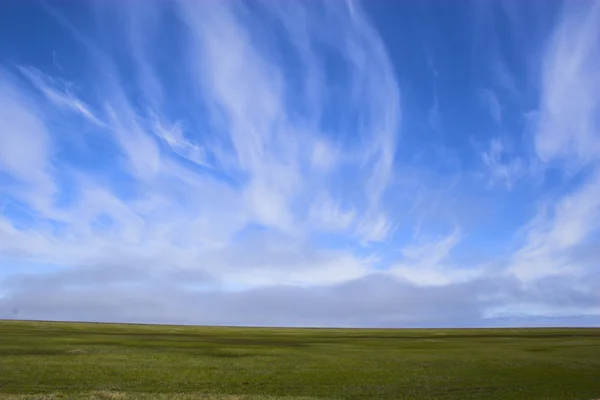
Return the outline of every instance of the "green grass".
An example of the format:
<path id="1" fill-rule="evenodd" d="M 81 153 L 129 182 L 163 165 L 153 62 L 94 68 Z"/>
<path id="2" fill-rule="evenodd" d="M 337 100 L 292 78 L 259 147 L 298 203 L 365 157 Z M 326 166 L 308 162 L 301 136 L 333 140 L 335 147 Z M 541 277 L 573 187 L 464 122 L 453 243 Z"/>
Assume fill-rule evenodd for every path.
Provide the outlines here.
<path id="1" fill-rule="evenodd" d="M 200 398 L 220 400 L 299 399 L 566 399 L 588 400 L 600 398 L 600 329 L 507 329 L 417 330 L 299 329 L 235 328 L 0 321 L 0 399 L 195 399 Z"/>

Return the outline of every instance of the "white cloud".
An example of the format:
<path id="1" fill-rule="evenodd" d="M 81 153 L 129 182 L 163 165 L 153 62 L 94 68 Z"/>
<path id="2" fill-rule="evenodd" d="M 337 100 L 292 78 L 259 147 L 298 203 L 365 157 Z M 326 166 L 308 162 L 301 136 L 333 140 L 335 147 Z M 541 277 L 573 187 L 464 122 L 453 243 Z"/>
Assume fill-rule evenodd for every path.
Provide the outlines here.
<path id="1" fill-rule="evenodd" d="M 372 267 L 369 261 L 346 251 L 327 250 L 327 244 L 312 243 L 308 238 L 314 232 L 336 232 L 353 240 L 357 231 L 365 241 L 384 241 L 392 226 L 381 199 L 391 180 L 399 111 L 396 83 L 381 41 L 355 7 L 352 18 L 346 9 L 327 4 L 321 11 L 297 4 L 272 11 L 284 22 L 295 22 L 287 29 L 302 61 L 307 90 L 295 102 L 287 99 L 295 93 L 285 64 L 267 53 L 251 28 L 253 22 L 241 17 L 235 4 L 180 2 L 178 7 L 189 36 L 183 61 L 190 64 L 181 73 L 191 72 L 190 101 L 197 101 L 209 113 L 177 116 L 163 102 L 173 88 L 155 69 L 145 67 L 155 55 L 146 40 L 159 28 L 160 4 L 151 4 L 148 10 L 127 9 L 128 41 L 143 94 L 141 99 L 123 84 L 122 60 L 85 35 L 54 11 L 56 18 L 72 32 L 96 62 L 88 75 L 99 78 L 86 83 L 98 104 L 83 102 L 68 80 L 53 78 L 34 68 L 20 67 L 20 71 L 47 101 L 36 115 L 29 106 L 42 98 L 12 84 L 0 93 L 7 116 L 2 122 L 12 129 L 25 129 L 23 136 L 3 128 L 6 156 L 1 159 L 13 173 L 27 178 L 37 191 L 46 185 L 48 202 L 42 212 L 33 216 L 32 226 L 23 228 L 9 217 L 3 215 L 1 253 L 18 255 L 20 265 L 40 262 L 72 268 L 115 267 L 119 265 L 143 265 L 146 270 L 197 269 L 241 287 L 284 284 L 297 285 L 331 284 L 364 276 Z M 95 172 L 69 165 L 69 154 L 56 160 L 61 169 L 59 181 L 50 175 L 51 138 L 62 139 L 57 132 L 45 130 L 44 122 L 61 118 L 61 130 L 74 129 L 77 115 L 94 127 L 94 134 L 80 137 L 84 141 L 96 140 L 117 148 Z M 313 45 L 323 38 L 331 51 L 348 59 L 347 108 L 340 111 L 346 125 L 356 117 L 356 145 L 321 127 L 322 110 L 331 100 L 323 93 L 324 67 Z M 245 237 L 261 236 L 247 227 L 269 228 L 296 245 L 281 251 L 260 248 L 273 238 L 257 239 L 252 248 L 244 246 Z M 355 174 L 356 188 L 350 196 L 330 184 L 341 177 L 342 170 Z M 323 30 L 311 17 L 336 20 L 336 30 Z M 52 190 L 69 200 L 59 206 L 49 201 Z M 209 132 L 196 132 L 199 120 Z M 255 263 L 245 268 L 252 253 Z M 180 156 L 203 168 L 182 162 Z M 28 197 L 25 207 L 31 206 L 32 197 Z M 294 258 L 294 267 L 286 268 Z"/>
<path id="2" fill-rule="evenodd" d="M 17 190 L 8 188 L 4 189 L 13 193 L 17 198 L 30 204 L 37 211 L 47 210 L 52 199 L 56 192 L 56 186 L 51 173 L 52 167 L 51 159 L 53 152 L 52 142 L 43 122 L 39 117 L 35 106 L 29 98 L 26 93 L 22 92 L 8 73 L 0 69 L 0 168 L 21 183 Z"/>
<path id="3" fill-rule="evenodd" d="M 356 213 L 354 209 L 344 209 L 339 202 L 337 204 L 325 190 L 323 192 L 315 194 L 315 200 L 313 200 L 308 216 L 311 226 L 317 227 L 319 229 L 329 230 L 335 232 L 346 231 L 352 224 L 356 217 Z"/>
<path id="4" fill-rule="evenodd" d="M 600 38 L 597 33 L 600 22 L 600 2 L 591 2 L 579 5 L 566 5 L 555 29 L 548 42 L 543 56 L 541 70 L 541 87 L 535 145 L 536 154 L 543 163 L 552 163 L 563 168 L 565 179 L 573 178 L 572 172 L 587 168 L 578 181 L 569 180 L 561 194 L 543 200 L 537 216 L 524 228 L 528 235 L 522 247 L 515 253 L 509 271 L 524 281 L 531 282 L 546 276 L 559 275 L 564 277 L 589 275 L 595 267 L 588 265 L 573 257 L 574 253 L 591 241 L 600 230 L 600 132 L 600 101 L 597 95 L 600 89 L 600 73 L 597 66 L 600 61 Z"/>
<path id="5" fill-rule="evenodd" d="M 420 262 L 429 265 L 433 265 L 437 264 L 446 257 L 450 252 L 459 242 L 461 237 L 461 233 L 460 229 L 456 229 L 447 236 L 434 239 L 423 244 L 413 244 L 402 249 L 402 254 L 407 258 L 411 260 Z"/>
<path id="6" fill-rule="evenodd" d="M 317 140 L 314 145 L 311 158 L 311 162 L 314 168 L 315 168 L 327 171 L 333 166 L 337 164 L 338 159 L 336 151 L 332 148 L 333 146 L 323 140 Z"/>
<path id="7" fill-rule="evenodd" d="M 489 112 L 492 118 L 496 124 L 502 124 L 502 112 L 500 104 L 498 99 L 496 95 L 493 90 L 487 89 L 481 89 L 478 94 L 483 105 Z"/>
<path id="8" fill-rule="evenodd" d="M 157 119 L 154 124 L 154 132 L 169 145 L 174 152 L 187 159 L 199 165 L 206 167 L 210 167 L 205 150 L 200 146 L 191 142 L 185 138 L 182 125 L 181 123 L 175 123 L 169 126 L 165 126 Z"/>
<path id="9" fill-rule="evenodd" d="M 107 112 L 109 121 L 108 125 L 124 156 L 124 159 L 128 166 L 130 172 L 134 177 L 145 180 L 151 179 L 159 173 L 161 166 L 161 157 L 159 149 L 153 137 L 148 134 L 148 129 L 137 113 L 132 109 L 130 104 L 122 97 L 118 97 L 113 100 L 115 104 L 107 106 Z"/>
<path id="10" fill-rule="evenodd" d="M 94 113 L 87 104 L 82 101 L 74 94 L 72 90 L 66 82 L 56 80 L 44 75 L 41 71 L 31 67 L 20 67 L 21 73 L 27 77 L 33 85 L 45 95 L 47 99 L 59 107 L 76 113 L 82 116 L 92 123 L 100 126 L 104 125 Z"/>
<path id="11" fill-rule="evenodd" d="M 502 182 L 507 189 L 511 189 L 515 183 L 524 173 L 524 167 L 520 158 L 512 155 L 505 147 L 503 140 L 498 137 L 491 139 L 489 149 L 481 154 L 482 161 L 488 170 L 490 183 Z"/>
<path id="12" fill-rule="evenodd" d="M 160 110 L 165 100 L 165 88 L 158 77 L 154 68 L 152 49 L 156 45 L 156 41 L 160 36 L 158 30 L 160 25 L 161 15 L 157 7 L 151 5 L 133 2 L 128 2 L 120 6 L 114 10 L 124 21 L 123 28 L 128 44 L 128 50 L 135 64 L 137 73 L 136 75 L 140 89 L 145 93 L 145 99 L 152 108 L 156 111 Z M 101 3 L 96 3 L 94 7 L 111 7 Z"/>
<path id="13" fill-rule="evenodd" d="M 527 227 L 528 237 L 525 245 L 514 254 L 514 259 L 509 271 L 524 280 L 538 279 L 544 276 L 554 274 L 579 275 L 585 271 L 584 266 L 573 263 L 569 253 L 587 241 L 593 233 L 600 231 L 600 176 L 596 173 L 576 191 L 562 197 L 552 205 L 548 211 L 542 213 Z"/>
<path id="14" fill-rule="evenodd" d="M 379 213 L 368 215 L 357 224 L 356 233 L 362 239 L 363 243 L 376 242 L 382 242 L 389 234 L 392 231 L 393 227 L 390 222 L 384 214 Z"/>
<path id="15" fill-rule="evenodd" d="M 403 261 L 394 265 L 389 269 L 389 273 L 394 276 L 400 278 L 405 279 L 413 284 L 425 286 L 440 285 L 447 285 L 456 283 L 473 281 L 483 275 L 484 271 L 481 267 L 471 266 L 467 268 L 462 268 L 451 261 L 449 258 L 450 253 L 460 242 L 462 238 L 461 230 L 457 228 L 446 236 L 429 239 L 425 241 L 421 240 L 405 247 L 400 251 L 404 257 Z"/>
<path id="16" fill-rule="evenodd" d="M 368 274 L 373 269 L 369 258 L 362 259 L 353 255 L 350 251 L 332 250 L 318 250 L 313 248 L 308 244 L 275 235 L 259 235 L 246 242 L 242 242 L 237 248 L 233 248 L 226 252 L 209 253 L 202 257 L 204 263 L 210 265 L 212 269 L 220 271 L 219 274 L 228 285 L 241 288 L 277 285 L 306 286 L 314 286 L 336 284 L 359 278 Z"/>
<path id="17" fill-rule="evenodd" d="M 570 168 L 579 167 L 600 157 L 599 123 L 600 105 L 600 74 L 597 69 L 600 62 L 600 38 L 597 33 L 600 22 L 600 2 L 596 1 L 579 5 L 570 5 L 564 9 L 563 16 L 544 51 L 539 118 L 535 140 L 536 152 L 543 162 L 566 161 Z"/>
<path id="18" fill-rule="evenodd" d="M 333 170 L 342 159 L 333 151 L 334 145 L 318 137 L 322 134 L 318 122 L 325 104 L 309 104 L 315 101 L 326 101 L 319 89 L 324 76 L 314 54 L 313 41 L 325 40 L 333 52 L 340 53 L 349 60 L 348 107 L 362 121 L 357 138 L 364 145 L 362 154 L 354 163 L 359 163 L 361 174 L 357 177 L 364 188 L 362 195 L 365 199 L 362 225 L 372 224 L 373 215 L 379 215 L 373 229 L 358 229 L 372 240 L 382 240 L 389 231 L 382 227 L 383 212 L 380 199 L 390 181 L 398 124 L 398 95 L 391 68 L 382 44 L 370 26 L 356 13 L 350 21 L 345 12 L 332 5 L 324 5 L 322 10 L 327 17 L 340 21 L 338 27 L 326 33 L 317 24 L 319 17 L 312 9 L 296 6 L 274 7 L 275 16 L 281 18 L 299 52 L 303 66 L 305 93 L 293 93 L 293 88 L 286 83 L 286 72 L 274 57 L 258 46 L 252 31 L 247 29 L 254 21 L 246 21 L 234 6 L 181 2 L 182 15 L 189 28 L 193 56 L 192 65 L 193 77 L 199 88 L 208 88 L 216 103 L 211 107 L 213 114 L 226 113 L 226 121 L 219 131 L 229 133 L 224 140 L 231 143 L 237 159 L 237 168 L 249 178 L 246 195 L 256 217 L 261 223 L 291 231 L 296 224 L 294 199 L 328 182 L 321 175 Z M 308 157 L 316 168 L 308 177 L 301 162 Z M 340 36 L 345 39 L 340 44 L 334 41 Z"/>

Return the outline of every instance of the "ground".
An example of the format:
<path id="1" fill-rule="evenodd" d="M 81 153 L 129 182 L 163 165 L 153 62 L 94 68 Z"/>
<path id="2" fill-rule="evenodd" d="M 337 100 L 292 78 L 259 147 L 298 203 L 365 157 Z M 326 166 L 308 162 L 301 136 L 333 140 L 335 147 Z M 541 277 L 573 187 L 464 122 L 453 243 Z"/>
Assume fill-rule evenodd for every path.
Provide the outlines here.
<path id="1" fill-rule="evenodd" d="M 295 329 L 245 328 L 0 321 L 0 399 L 187 399 L 242 400 L 282 399 L 293 400 L 330 399 L 559 399 L 588 400 L 600 398 L 600 329 L 459 329 L 455 330 Z"/>

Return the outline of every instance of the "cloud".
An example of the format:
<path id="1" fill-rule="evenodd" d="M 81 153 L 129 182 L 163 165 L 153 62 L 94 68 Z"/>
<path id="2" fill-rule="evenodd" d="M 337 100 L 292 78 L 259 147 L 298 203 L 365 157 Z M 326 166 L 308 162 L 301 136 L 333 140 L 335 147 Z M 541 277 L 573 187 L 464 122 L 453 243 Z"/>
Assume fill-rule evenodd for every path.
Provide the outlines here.
<path id="1" fill-rule="evenodd" d="M 576 6 L 565 6 L 561 17 L 547 43 L 542 61 L 538 116 L 534 139 L 536 154 L 544 167 L 559 166 L 566 182 L 566 188 L 557 195 L 547 197 L 538 208 L 538 213 L 525 228 L 527 235 L 524 245 L 515 253 L 510 271 L 523 280 L 532 281 L 549 276 L 576 276 L 582 278 L 594 273 L 598 266 L 584 262 L 574 255 L 594 240 L 600 229 L 600 169 L 598 147 L 600 136 L 598 121 L 600 105 L 596 95 L 600 82 L 600 75 L 594 66 L 600 59 L 599 40 L 596 27 L 600 21 L 600 3 L 592 2 Z M 573 173 L 582 169 L 586 171 L 576 180 Z"/>
<path id="2" fill-rule="evenodd" d="M 206 153 L 202 147 L 191 142 L 186 139 L 183 132 L 183 128 L 181 123 L 176 123 L 169 126 L 163 126 L 159 120 L 156 120 L 154 127 L 154 131 L 156 135 L 166 142 L 175 153 L 199 165 L 206 167 L 210 167 L 210 162 L 207 160 Z"/>
<path id="3" fill-rule="evenodd" d="M 457 245 L 460 239 L 460 229 L 455 229 L 452 233 L 444 237 L 433 240 L 424 244 L 414 245 L 414 244 L 403 249 L 402 252 L 405 257 L 412 260 L 417 260 L 427 264 L 436 264 L 446 257 L 451 250 Z"/>
<path id="4" fill-rule="evenodd" d="M 600 231 L 600 181 L 597 174 L 582 185 L 574 192 L 561 197 L 554 203 L 541 209 L 538 217 L 532 220 L 527 230 L 528 236 L 525 245 L 514 254 L 515 259 L 510 271 L 521 278 L 529 280 L 551 275 L 579 275 L 586 274 L 590 268 L 598 268 L 594 266 L 588 266 L 572 259 L 571 253 L 593 238 L 593 235 Z"/>
<path id="5" fill-rule="evenodd" d="M 481 89 L 478 94 L 481 100 L 482 104 L 489 112 L 492 118 L 496 124 L 501 124 L 502 120 L 502 113 L 500 104 L 497 97 L 493 91 L 489 89 Z"/>
<path id="6" fill-rule="evenodd" d="M 600 2 L 591 2 L 566 8 L 562 19 L 554 31 L 544 52 L 538 125 L 535 140 L 535 148 L 540 159 L 545 162 L 560 161 L 567 161 L 570 167 L 580 167 L 598 159 L 600 155 L 600 145 L 598 140 L 600 104 L 597 94 L 600 89 L 600 76 L 597 70 L 597 66 L 600 59 L 600 39 L 597 34 L 597 27 L 600 22 Z"/>
<path id="7" fill-rule="evenodd" d="M 433 103 L 429 110 L 428 116 L 428 120 L 430 127 L 434 130 L 439 130 L 441 126 L 441 120 L 439 108 L 439 101 L 437 93 L 437 90 L 434 86 L 433 99 Z"/>
<path id="8" fill-rule="evenodd" d="M 448 43 L 433 40 L 423 61 L 403 53 L 403 45 L 381 35 L 374 24 L 379 18 L 356 3 L 320 2 L 300 3 L 189 2 L 182 1 L 119 5 L 92 4 L 88 14 L 75 15 L 46 4 L 53 32 L 71 35 L 61 75 L 25 56 L 21 65 L 1 65 L 0 84 L 0 314 L 18 307 L 21 317 L 96 320 L 225 324 L 353 326 L 449 326 L 598 321 L 597 236 L 600 228 L 597 85 L 598 38 L 592 33 L 599 16 L 597 4 L 564 6 L 540 48 L 539 83 L 524 90 L 538 100 L 534 113 L 499 86 L 523 86 L 518 66 L 500 52 L 482 55 L 481 64 L 503 65 L 504 82 L 486 82 L 458 57 L 450 62 L 439 49 Z M 490 118 L 503 131 L 491 139 L 485 150 L 471 154 L 465 130 L 489 125 Z M 508 188 L 501 197 L 481 184 L 481 175 Z M 418 128 L 428 116 L 436 135 L 421 134 Z M 524 115 L 533 115 L 534 126 L 524 126 Z M 433 108 L 427 100 L 430 87 L 435 87 Z M 434 76 L 418 72 L 430 68 L 435 57 Z M 504 39 L 498 30 L 493 39 L 496 46 Z M 472 97 L 472 88 L 485 88 Z"/>
<path id="9" fill-rule="evenodd" d="M 507 150 L 502 139 L 497 136 L 490 141 L 489 149 L 481 154 L 482 163 L 487 167 L 489 175 L 490 183 L 502 182 L 507 189 L 512 189 L 516 181 L 523 175 L 525 167 L 520 158 L 512 155 Z"/>
<path id="10" fill-rule="evenodd" d="M 330 145 L 318 137 L 326 133 L 318 124 L 322 111 L 307 103 L 313 100 L 325 101 L 326 95 L 319 93 L 323 73 L 318 73 L 320 65 L 315 59 L 315 40 L 323 40 L 331 47 L 319 57 L 326 59 L 339 53 L 349 61 L 344 71 L 349 74 L 347 99 L 342 101 L 362 122 L 356 130 L 357 140 L 352 146 L 364 143 L 362 155 L 353 160 L 357 167 L 358 178 L 365 187 L 362 220 L 359 225 L 371 225 L 381 234 L 371 235 L 369 230 L 359 229 L 358 233 L 378 241 L 386 236 L 379 227 L 380 199 L 389 182 L 398 124 L 398 94 L 386 54 L 378 38 L 365 21 L 357 14 L 350 18 L 346 10 L 323 4 L 324 17 L 340 21 L 340 28 L 326 33 L 317 24 L 322 17 L 311 8 L 284 7 L 275 14 L 287 28 L 296 47 L 304 67 L 301 73 L 303 86 L 311 88 L 306 97 L 288 84 L 288 72 L 269 54 L 256 45 L 252 32 L 245 29 L 245 24 L 251 26 L 254 20 L 246 21 L 235 11 L 226 6 L 200 5 L 183 2 L 180 10 L 188 27 L 194 56 L 191 64 L 192 78 L 200 88 L 208 88 L 210 96 L 217 101 L 212 110 L 226 115 L 227 124 L 218 130 L 230 133 L 227 139 L 236 157 L 236 169 L 249 178 L 246 195 L 261 223 L 289 230 L 295 223 L 291 209 L 293 200 L 307 190 L 312 180 L 322 180 L 319 168 L 310 176 L 300 177 L 302 169 L 299 160 L 311 157 L 313 164 L 330 172 L 339 166 Z M 317 144 L 311 155 L 306 154 L 305 142 Z M 339 36 L 344 38 L 344 45 L 333 44 Z M 344 140 L 337 147 L 347 147 L 350 142 Z M 384 108 L 376 104 L 376 99 L 383 99 Z M 301 21 L 308 29 L 298 26 Z M 330 107 L 326 101 L 321 108 Z"/>
<path id="11" fill-rule="evenodd" d="M 238 268 L 249 257 L 242 252 L 258 251 L 267 239 L 245 227 L 254 225 L 274 230 L 274 237 L 297 241 L 298 251 L 330 254 L 326 248 L 304 248 L 312 233 L 334 231 L 355 240 L 358 231 L 369 240 L 383 240 L 389 232 L 388 216 L 380 199 L 390 182 L 394 138 L 398 129 L 396 84 L 382 43 L 356 7 L 351 17 L 347 8 L 324 4 L 316 8 L 298 6 L 269 11 L 284 26 L 304 66 L 298 71 L 312 89 L 297 97 L 288 66 L 265 49 L 267 44 L 253 28 L 258 17 L 241 13 L 245 6 L 230 4 L 194 4 L 183 2 L 167 6 L 156 3 L 143 10 L 133 6 L 125 9 L 125 48 L 131 51 L 132 63 L 116 56 L 118 46 L 109 35 L 94 37 L 63 17 L 58 10 L 49 9 L 56 20 L 73 34 L 94 62 L 87 73 L 98 79 L 84 82 L 76 92 L 74 82 L 53 77 L 33 67 L 19 67 L 19 71 L 40 95 L 26 91 L 24 82 L 10 82 L 2 93 L 11 117 L 3 121 L 25 131 L 40 150 L 26 146 L 19 136 L 4 128 L 7 154 L 3 159 L 10 175 L 26 177 L 38 190 L 44 184 L 59 203 L 50 201 L 25 229 L 10 215 L 3 215 L 3 254 L 19 254 L 21 265 L 38 260 L 71 268 L 99 265 L 144 264 L 150 268 L 197 268 L 203 259 L 213 265 L 204 267 L 240 286 L 313 282 L 358 277 L 370 266 L 351 253 L 332 253 L 313 265 L 296 264 L 300 271 L 279 272 L 286 260 L 265 249 L 256 267 Z M 332 100 L 322 93 L 323 60 L 340 55 L 346 58 L 348 120 L 359 120 L 356 143 L 332 136 L 321 120 L 322 108 L 331 107 Z M 160 73 L 150 60 L 157 58 L 147 40 L 162 29 L 168 6 L 172 8 L 186 47 L 179 56 L 185 66 L 180 69 L 190 83 L 185 90 L 173 85 L 172 77 Z M 62 146 L 71 145 L 57 131 L 45 129 L 45 123 L 61 118 L 61 130 L 74 130 L 82 116 L 91 131 L 79 138 L 87 145 L 80 149 L 62 148 L 63 154 L 55 160 L 59 174 L 50 174 L 54 167 L 49 163 L 52 139 Z M 165 93 L 176 93 L 202 112 L 176 114 L 164 102 Z M 347 197 L 344 190 L 330 190 L 331 181 L 352 172 L 360 186 Z M 127 67 L 139 72 L 140 92 L 132 91 L 124 84 Z M 110 26 L 119 10 L 99 5 L 98 21 Z M 324 31 L 310 17 L 339 21 L 338 30 Z M 99 158 L 93 172 L 79 164 L 84 157 Z M 241 256 L 233 259 L 217 253 L 226 245 Z M 259 238 L 252 248 L 246 248 L 240 234 Z M 316 42 L 327 41 L 327 48 L 316 57 Z M 37 115 L 27 109 L 29 103 L 42 104 Z M 87 143 L 103 143 L 99 154 Z M 86 103 L 78 95 L 85 90 L 90 94 Z M 303 107 L 316 99 L 320 107 Z M 17 155 L 28 151 L 32 159 Z M 312 198 L 312 193 L 323 193 L 319 198 Z M 365 154 L 353 151 L 362 147 Z"/>
<path id="12" fill-rule="evenodd" d="M 42 319 L 51 314 L 54 318 L 101 321 L 181 323 L 204 323 L 214 325 L 311 326 L 348 327 L 357 326 L 390 327 L 490 326 L 539 325 L 555 326 L 557 321 L 565 323 L 567 318 L 560 319 L 560 310 L 571 311 L 568 315 L 574 315 L 580 309 L 591 313 L 588 318 L 575 320 L 576 324 L 592 326 L 598 322 L 597 310 L 598 292 L 565 291 L 565 285 L 545 280 L 538 291 L 522 290 L 516 281 L 504 278 L 491 278 L 431 287 L 422 287 L 382 275 L 375 274 L 338 284 L 315 287 L 275 286 L 259 288 L 245 291 L 198 290 L 207 280 L 201 275 L 183 284 L 181 277 L 167 274 L 150 276 L 141 271 L 124 269 L 104 275 L 92 270 L 84 276 L 75 276 L 79 272 L 69 271 L 48 278 L 52 285 L 45 284 L 31 275 L 23 275 L 11 281 L 11 293 L 0 300 L 0 309 L 9 311 L 16 307 L 23 318 Z M 553 313 L 540 312 L 540 317 L 527 317 L 518 311 L 508 312 L 507 304 L 526 304 L 544 304 L 554 309 Z M 121 276 L 118 282 L 104 276 Z M 135 285 L 121 286 L 117 283 L 129 282 Z M 481 318 L 487 311 L 492 310 L 488 318 Z"/>
<path id="13" fill-rule="evenodd" d="M 354 209 L 343 209 L 339 203 L 336 204 L 329 194 L 325 191 L 320 194 L 316 194 L 316 198 L 309 212 L 309 220 L 313 222 L 316 226 L 321 226 L 324 230 L 339 231 L 343 231 L 352 225 L 356 217 L 356 213 Z"/>
<path id="14" fill-rule="evenodd" d="M 79 114 L 92 123 L 101 126 L 102 122 L 95 116 L 88 105 L 83 102 L 75 95 L 67 82 L 56 80 L 44 75 L 41 71 L 31 67 L 20 67 L 20 72 L 27 77 L 34 86 L 45 95 L 47 99 L 59 107 Z"/>
<path id="15" fill-rule="evenodd" d="M 119 283 L 128 282 L 127 288 L 118 286 L 113 279 L 106 280 L 105 276 L 93 270 L 83 275 L 75 271 L 67 271 L 47 278 L 51 285 L 44 284 L 33 276 L 24 275 L 12 280 L 10 296 L 0 299 L 1 309 L 17 307 L 24 318 L 34 318 L 51 314 L 60 319 L 131 321 L 175 322 L 238 325 L 287 325 L 352 326 L 362 325 L 377 326 L 419 326 L 431 324 L 450 324 L 465 323 L 469 316 L 477 314 L 478 305 L 467 298 L 463 287 L 440 287 L 435 296 L 429 291 L 381 276 L 373 275 L 341 284 L 313 287 L 276 286 L 245 291 L 195 290 L 185 286 L 175 277 L 167 275 L 149 277 L 141 271 L 121 270 L 108 276 L 120 276 Z M 472 285 L 473 289 L 481 293 L 485 285 Z M 95 310 L 91 317 L 90 310 Z"/>
<path id="16" fill-rule="evenodd" d="M 430 239 L 411 244 L 401 250 L 404 260 L 400 263 L 391 267 L 389 271 L 393 275 L 408 281 L 415 285 L 424 286 L 443 286 L 456 283 L 473 281 L 483 274 L 482 268 L 473 267 L 467 268 L 461 268 L 451 261 L 450 256 L 451 251 L 460 243 L 462 234 L 460 229 L 457 229 L 445 236 Z"/>
<path id="17" fill-rule="evenodd" d="M 52 176 L 52 165 L 51 158 L 53 151 L 53 144 L 47 134 L 46 127 L 35 106 L 24 91 L 19 88 L 16 78 L 4 70 L 0 70 L 0 167 L 2 171 L 8 174 L 17 181 L 18 186 L 6 188 L 16 199 L 27 202 L 35 211 L 41 211 L 48 208 L 51 197 L 55 195 L 56 189 Z"/>

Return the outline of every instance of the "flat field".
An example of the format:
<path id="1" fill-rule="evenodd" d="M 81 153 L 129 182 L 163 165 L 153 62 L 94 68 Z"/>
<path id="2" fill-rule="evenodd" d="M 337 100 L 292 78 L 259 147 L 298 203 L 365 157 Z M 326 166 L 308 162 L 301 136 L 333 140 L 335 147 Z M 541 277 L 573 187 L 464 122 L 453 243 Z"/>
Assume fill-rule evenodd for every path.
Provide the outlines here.
<path id="1" fill-rule="evenodd" d="M 600 329 L 461 329 L 443 330 L 323 329 L 279 329 L 107 324 L 0 321 L 0 399 L 205 399 L 224 400 L 295 399 L 535 399 L 588 400 L 600 398 Z"/>

